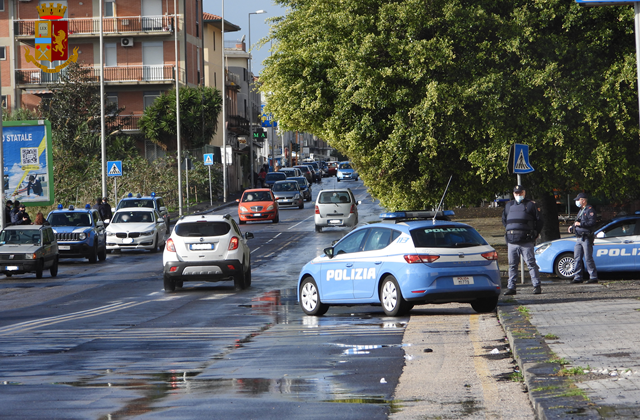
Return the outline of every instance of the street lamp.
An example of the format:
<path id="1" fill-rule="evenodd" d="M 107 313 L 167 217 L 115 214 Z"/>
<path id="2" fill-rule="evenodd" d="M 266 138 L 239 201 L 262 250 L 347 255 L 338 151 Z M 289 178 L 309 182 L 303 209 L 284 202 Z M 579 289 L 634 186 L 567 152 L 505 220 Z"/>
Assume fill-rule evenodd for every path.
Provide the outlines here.
<path id="1" fill-rule="evenodd" d="M 250 177 L 251 183 L 250 188 L 255 187 L 254 172 L 253 145 L 253 114 L 251 96 L 252 93 L 253 77 L 251 66 L 251 30 L 250 25 L 251 19 L 251 15 L 256 14 L 263 14 L 267 12 L 264 10 L 259 10 L 255 12 L 250 12 L 248 15 L 248 38 L 249 46 L 248 50 L 250 54 L 248 59 L 249 75 L 249 90 L 248 94 L 249 112 L 249 125 L 250 163 Z"/>

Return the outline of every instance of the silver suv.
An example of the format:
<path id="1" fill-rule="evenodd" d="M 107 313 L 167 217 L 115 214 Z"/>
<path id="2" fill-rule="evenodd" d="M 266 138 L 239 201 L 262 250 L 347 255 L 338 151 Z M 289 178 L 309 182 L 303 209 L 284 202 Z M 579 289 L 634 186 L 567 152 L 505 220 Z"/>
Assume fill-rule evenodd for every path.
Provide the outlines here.
<path id="1" fill-rule="evenodd" d="M 164 290 L 170 292 L 174 291 L 176 287 L 182 287 L 184 281 L 207 281 L 212 282 L 233 280 L 236 291 L 244 289 L 251 285 L 251 269 L 250 250 L 245 241 L 254 237 L 252 233 L 248 232 L 243 236 L 238 226 L 229 214 L 225 215 L 193 215 L 181 217 L 177 222 L 171 235 L 167 241 L 163 254 Z"/>
<path id="2" fill-rule="evenodd" d="M 339 227 L 343 226 L 348 227 L 355 226 L 358 222 L 358 212 L 357 207 L 361 202 L 356 200 L 351 190 L 347 188 L 343 189 L 321 190 L 317 197 L 315 208 L 315 228 L 316 232 L 321 232 L 323 227 Z"/>

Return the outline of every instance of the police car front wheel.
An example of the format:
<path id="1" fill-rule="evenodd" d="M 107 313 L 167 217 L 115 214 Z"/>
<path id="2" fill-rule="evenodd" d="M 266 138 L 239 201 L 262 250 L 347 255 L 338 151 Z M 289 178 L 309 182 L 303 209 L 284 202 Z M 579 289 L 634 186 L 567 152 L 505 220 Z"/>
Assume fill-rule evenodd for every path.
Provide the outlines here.
<path id="1" fill-rule="evenodd" d="M 313 278 L 307 276 L 303 281 L 300 287 L 300 305 L 306 315 L 319 316 L 323 315 L 329 310 L 329 305 L 323 304 L 321 301 L 317 285 Z"/>
<path id="2" fill-rule="evenodd" d="M 573 257 L 573 253 L 562 253 L 556 260 L 554 264 L 554 271 L 556 275 L 560 278 L 564 280 L 568 280 L 573 278 L 574 270 L 574 266 L 575 262 Z"/>

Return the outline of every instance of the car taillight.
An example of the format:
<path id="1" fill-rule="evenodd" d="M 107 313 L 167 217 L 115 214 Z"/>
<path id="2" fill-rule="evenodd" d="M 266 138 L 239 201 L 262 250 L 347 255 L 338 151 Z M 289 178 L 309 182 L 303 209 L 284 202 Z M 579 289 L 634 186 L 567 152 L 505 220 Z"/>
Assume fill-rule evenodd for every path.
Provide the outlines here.
<path id="1" fill-rule="evenodd" d="M 231 238 L 229 245 L 228 250 L 234 250 L 238 248 L 239 241 L 238 237 L 235 237 L 235 236 Z"/>
<path id="2" fill-rule="evenodd" d="M 166 250 L 170 251 L 171 252 L 176 252 L 174 241 L 170 238 L 166 241 Z"/>
<path id="3" fill-rule="evenodd" d="M 350 213 L 355 213 L 356 211 L 356 205 L 354 204 L 352 204 L 350 211 Z"/>
<path id="4" fill-rule="evenodd" d="M 490 252 L 489 252 L 481 254 L 484 258 L 491 261 L 499 259 L 498 258 L 498 254 L 496 251 L 492 251 Z"/>
<path id="5" fill-rule="evenodd" d="M 315 209 L 315 214 L 320 214 L 319 209 L 319 208 L 316 204 Z"/>
<path id="6" fill-rule="evenodd" d="M 410 254 L 408 255 L 404 255 L 404 259 L 410 264 L 417 263 L 431 263 L 435 261 L 441 257 L 439 255 L 417 254 Z"/>

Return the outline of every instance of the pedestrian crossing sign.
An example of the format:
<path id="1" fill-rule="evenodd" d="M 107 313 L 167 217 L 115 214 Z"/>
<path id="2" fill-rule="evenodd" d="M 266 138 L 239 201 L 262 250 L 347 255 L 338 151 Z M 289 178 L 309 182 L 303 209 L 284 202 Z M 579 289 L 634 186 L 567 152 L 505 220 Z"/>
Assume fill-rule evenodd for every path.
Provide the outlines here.
<path id="1" fill-rule="evenodd" d="M 508 162 L 508 174 L 524 174 L 529 173 L 534 171 L 534 169 L 529 162 L 529 149 L 528 145 L 518 144 L 513 144 L 510 149 L 509 153 Z"/>
<path id="2" fill-rule="evenodd" d="M 110 177 L 118 176 L 122 176 L 122 161 L 108 161 L 107 164 L 107 175 Z"/>
<path id="3" fill-rule="evenodd" d="M 214 162 L 213 153 L 209 153 L 211 154 L 204 154 L 204 164 L 205 166 L 209 166 L 213 165 Z"/>

